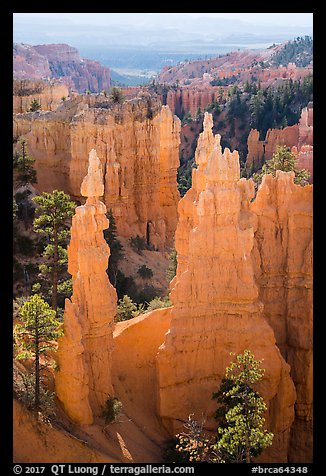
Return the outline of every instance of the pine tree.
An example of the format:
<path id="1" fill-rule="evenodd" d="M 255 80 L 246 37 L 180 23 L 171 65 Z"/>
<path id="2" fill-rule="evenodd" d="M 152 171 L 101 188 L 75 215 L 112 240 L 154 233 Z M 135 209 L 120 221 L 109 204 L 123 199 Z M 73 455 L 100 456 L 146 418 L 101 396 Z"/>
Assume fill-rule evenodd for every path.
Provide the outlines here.
<path id="1" fill-rule="evenodd" d="M 58 304 L 58 294 L 61 284 L 61 291 L 67 288 L 60 279 L 67 267 L 67 241 L 70 235 L 70 224 L 69 220 L 73 215 L 76 204 L 70 200 L 70 197 L 62 191 L 54 190 L 52 193 L 44 192 L 39 196 L 34 197 L 33 201 L 38 205 L 36 211 L 36 217 L 33 223 L 35 231 L 46 236 L 47 241 L 42 255 L 46 261 L 39 266 L 40 272 L 40 277 L 44 281 L 33 289 L 39 291 L 43 283 L 43 288 L 47 288 L 48 296 L 51 296 L 51 308 L 57 312 Z M 52 280 L 49 283 L 49 274 Z"/>
<path id="2" fill-rule="evenodd" d="M 117 285 L 117 279 L 119 270 L 118 267 L 118 263 L 123 256 L 123 247 L 117 237 L 117 231 L 115 219 L 113 215 L 112 208 L 107 213 L 107 217 L 109 221 L 109 228 L 104 231 L 104 237 L 110 248 L 110 255 L 108 268 L 107 273 L 109 277 L 111 283 L 115 288 Z"/>
<path id="3" fill-rule="evenodd" d="M 25 138 L 20 141 L 21 148 L 20 152 L 16 153 L 13 158 L 13 167 L 16 172 L 15 179 L 17 186 L 23 186 L 29 184 L 33 184 L 37 183 L 36 172 L 33 167 L 36 160 L 29 155 L 28 156 L 27 149 L 27 144 Z"/>
<path id="4" fill-rule="evenodd" d="M 41 373 L 40 356 L 46 352 L 55 349 L 56 345 L 54 341 L 62 335 L 61 324 L 55 317 L 55 311 L 48 305 L 39 295 L 34 294 L 20 307 L 18 314 L 20 322 L 15 325 L 14 332 L 15 344 L 19 351 L 15 358 L 19 360 L 34 358 L 34 375 L 35 379 L 34 396 L 34 405 L 37 410 L 40 406 L 40 389 Z"/>
<path id="5" fill-rule="evenodd" d="M 260 124 L 263 118 L 264 114 L 265 98 L 262 90 L 258 90 L 257 94 L 253 95 L 250 101 L 249 107 L 251 115 L 250 125 L 253 128 L 260 130 Z"/>
<path id="6" fill-rule="evenodd" d="M 133 302 L 133 301 L 128 295 L 124 295 L 123 298 L 118 301 L 117 312 L 117 320 L 120 321 L 128 320 L 137 315 L 138 315 L 138 311 L 137 304 Z"/>
<path id="7" fill-rule="evenodd" d="M 273 434 L 264 429 L 265 420 L 263 415 L 267 408 L 263 399 L 259 394 L 252 386 L 261 380 L 264 374 L 264 369 L 260 368 L 261 361 L 255 359 L 250 350 L 245 350 L 243 353 L 236 356 L 236 360 L 232 362 L 226 370 L 225 376 L 217 393 L 213 393 L 213 398 L 217 399 L 219 406 L 215 417 L 219 423 L 218 432 L 217 448 L 220 452 L 221 456 L 225 462 L 242 463 L 250 463 L 253 457 L 258 456 L 264 449 L 272 444 Z"/>
<path id="8" fill-rule="evenodd" d="M 272 158 L 263 165 L 261 172 L 253 174 L 253 178 L 256 183 L 256 187 L 260 184 L 264 175 L 269 174 L 276 176 L 276 171 L 279 170 L 286 172 L 293 171 L 295 174 L 294 183 L 303 186 L 308 183 L 309 176 L 309 172 L 305 169 L 299 169 L 297 166 L 297 161 L 295 156 L 288 147 L 284 146 L 277 146 L 276 150 L 273 155 Z"/>
<path id="9" fill-rule="evenodd" d="M 13 202 L 13 219 L 15 219 L 17 217 L 18 207 L 17 203 L 14 197 Z"/>
<path id="10" fill-rule="evenodd" d="M 125 98 L 123 93 L 122 90 L 116 87 L 112 87 L 112 88 L 110 92 L 110 98 L 113 103 L 121 104 L 124 102 Z"/>
<path id="11" fill-rule="evenodd" d="M 177 253 L 175 248 L 173 248 L 169 256 L 169 265 L 167 271 L 167 276 L 170 281 L 173 279 L 176 274 L 177 266 Z"/>
<path id="12" fill-rule="evenodd" d="M 215 440 L 204 431 L 203 424 L 193 419 L 193 415 L 189 415 L 188 420 L 184 425 L 185 429 L 186 430 L 176 436 L 176 444 L 175 449 L 182 457 L 185 463 L 221 463 L 225 462 L 221 458 Z"/>
<path id="13" fill-rule="evenodd" d="M 41 107 L 41 105 L 38 100 L 34 98 L 31 103 L 30 106 L 29 112 L 34 112 L 40 109 Z"/>

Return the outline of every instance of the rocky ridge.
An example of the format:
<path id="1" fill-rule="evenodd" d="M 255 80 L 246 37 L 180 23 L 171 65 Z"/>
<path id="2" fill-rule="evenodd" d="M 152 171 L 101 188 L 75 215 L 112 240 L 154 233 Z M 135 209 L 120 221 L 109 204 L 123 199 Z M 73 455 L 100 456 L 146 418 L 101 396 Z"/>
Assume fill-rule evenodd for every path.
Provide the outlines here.
<path id="1" fill-rule="evenodd" d="M 28 112 L 31 106 L 32 101 L 36 99 L 40 106 L 40 110 L 45 110 L 54 111 L 69 95 L 69 91 L 66 85 L 58 81 L 52 80 L 53 81 L 29 80 L 14 80 L 13 87 L 13 114 Z"/>
<path id="2" fill-rule="evenodd" d="M 110 89 L 110 72 L 109 68 L 103 66 L 99 62 L 81 58 L 77 49 L 65 44 L 59 44 L 33 45 L 14 43 L 13 50 L 13 71 L 15 79 L 31 79 L 62 78 L 63 82 L 72 90 L 79 92 L 84 92 L 88 90 L 92 92 L 98 92 Z"/>

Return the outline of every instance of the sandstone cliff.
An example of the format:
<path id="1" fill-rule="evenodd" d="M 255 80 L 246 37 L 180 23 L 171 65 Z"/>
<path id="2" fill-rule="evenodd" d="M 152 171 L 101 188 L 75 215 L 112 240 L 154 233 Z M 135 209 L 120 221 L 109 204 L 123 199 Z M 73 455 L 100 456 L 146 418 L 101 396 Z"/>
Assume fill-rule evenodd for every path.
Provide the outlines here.
<path id="1" fill-rule="evenodd" d="M 95 148 L 101 161 L 104 173 L 105 186 L 103 198 L 108 210 L 112 209 L 116 222 L 118 235 L 125 237 L 140 235 L 157 249 L 163 249 L 167 246 L 172 246 L 177 222 L 177 205 L 179 198 L 176 177 L 179 164 L 180 120 L 171 114 L 169 108 L 154 100 L 138 98 L 128 101 L 121 105 L 113 105 L 98 98 L 84 96 L 67 101 L 54 112 L 46 112 L 22 114 L 14 116 L 14 133 L 16 137 L 23 136 L 27 139 L 30 153 L 35 159 L 39 191 L 50 191 L 56 188 L 61 189 L 68 193 L 75 199 L 81 201 L 80 186 L 88 167 L 88 150 Z"/>
<path id="2" fill-rule="evenodd" d="M 276 340 L 284 358 L 291 365 L 291 376 L 296 386 L 297 396 L 295 407 L 296 418 L 292 430 L 289 458 L 293 462 L 307 462 L 312 461 L 312 319 L 312 196 L 312 185 L 301 187 L 293 183 L 293 173 L 286 173 L 278 171 L 275 179 L 269 175 L 265 176 L 255 199 L 250 205 L 250 209 L 258 218 L 253 251 L 254 272 L 259 292 L 259 299 L 264 303 L 264 315 L 275 332 Z"/>
<path id="3" fill-rule="evenodd" d="M 92 92 L 99 92 L 110 88 L 110 70 L 99 63 L 99 62 L 81 58 L 77 49 L 65 44 L 54 44 L 38 45 L 34 46 L 25 44 L 14 43 L 13 52 L 13 70 L 15 79 L 26 79 L 61 78 L 69 88 L 81 92 L 88 90 Z"/>
<path id="4" fill-rule="evenodd" d="M 38 53 L 36 49 L 32 46 L 27 44 L 21 43 L 13 43 L 13 75 L 15 79 L 34 79 L 47 78 L 51 76 L 51 73 L 48 61 L 42 54 Z"/>
<path id="5" fill-rule="evenodd" d="M 105 215 L 106 207 L 98 198 L 104 194 L 103 172 L 95 150 L 89 153 L 89 164 L 88 173 L 82 183 L 81 192 L 87 199 L 86 204 L 76 208 L 76 213 L 72 220 L 71 239 L 68 250 L 68 270 L 73 280 L 73 294 L 70 300 L 66 298 L 64 320 L 64 336 L 60 339 L 58 353 L 59 370 L 56 379 L 56 393 L 68 416 L 78 424 L 92 424 L 95 416 L 100 416 L 106 401 L 113 391 L 111 376 L 111 353 L 113 345 L 112 322 L 116 312 L 117 298 L 115 290 L 110 283 L 106 273 L 110 251 L 102 232 L 110 225 Z"/>
<path id="6" fill-rule="evenodd" d="M 313 106 L 310 102 L 307 107 L 302 109 L 301 115 L 299 123 L 292 126 L 288 126 L 283 129 L 268 129 L 265 140 L 259 140 L 259 132 L 255 129 L 251 130 L 247 140 L 248 146 L 248 153 L 246 161 L 246 169 L 259 170 L 265 161 L 270 160 L 278 145 L 284 145 L 291 148 L 295 146 L 294 152 L 298 157 L 298 167 L 305 168 L 310 172 L 309 180 L 311 184 L 313 180 Z"/>
<path id="7" fill-rule="evenodd" d="M 253 183 L 240 178 L 239 153 L 226 150 L 222 153 L 219 135 L 212 136 L 212 116 L 205 113 L 204 130 L 199 138 L 196 153 L 198 168 L 193 170 L 193 186 L 179 202 L 179 220 L 176 232 L 176 248 L 178 256 L 177 274 L 170 284 L 173 307 L 171 311 L 171 324 L 157 357 L 159 413 L 166 427 L 173 433 L 182 429 L 182 424 L 192 412 L 199 421 L 203 416 L 207 418 L 206 427 L 214 429 L 212 392 L 216 390 L 231 359 L 230 352 L 239 353 L 248 348 L 260 359 L 264 359 L 265 377 L 258 388 L 268 405 L 267 423 L 274 435 L 273 447 L 262 456 L 262 461 L 287 462 L 289 435 L 294 416 L 293 406 L 295 399 L 295 392 L 288 366 L 275 343 L 274 332 L 265 319 L 254 278 L 254 272 L 251 254 L 254 244 L 255 216 L 248 208 L 254 192 Z"/>
<path id="8" fill-rule="evenodd" d="M 182 87 L 176 90 L 169 90 L 166 97 L 166 103 L 174 114 L 181 118 L 185 113 L 189 112 L 193 118 L 195 118 L 199 107 L 203 113 L 206 107 L 212 103 L 220 100 L 223 96 L 223 88 L 206 85 L 205 87 Z"/>
<path id="9" fill-rule="evenodd" d="M 66 85 L 55 81 L 47 81 L 33 80 L 35 81 L 27 80 L 14 80 L 13 87 L 13 113 L 21 113 L 28 112 L 34 98 L 40 103 L 40 110 L 47 110 L 54 111 L 62 102 L 62 98 L 66 98 L 70 95 Z"/>

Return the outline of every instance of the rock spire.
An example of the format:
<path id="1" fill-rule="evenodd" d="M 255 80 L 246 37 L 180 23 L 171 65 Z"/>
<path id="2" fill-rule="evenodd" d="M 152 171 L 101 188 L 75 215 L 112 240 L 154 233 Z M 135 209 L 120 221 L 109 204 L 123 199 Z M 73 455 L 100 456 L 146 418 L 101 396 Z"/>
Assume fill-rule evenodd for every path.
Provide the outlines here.
<path id="1" fill-rule="evenodd" d="M 67 414 L 76 422 L 83 424 L 91 424 L 96 416 L 99 416 L 108 397 L 113 392 L 111 378 L 112 322 L 116 312 L 117 298 L 115 290 L 109 281 L 106 271 L 110 254 L 110 250 L 103 236 L 103 230 L 109 227 L 105 205 L 98 199 L 104 193 L 103 174 L 99 158 L 94 149 L 90 151 L 88 173 L 81 184 L 81 194 L 87 197 L 86 204 L 76 208 L 76 213 L 72 220 L 71 239 L 68 249 L 68 271 L 72 275 L 73 293 L 71 299 L 66 299 L 64 318 L 64 337 L 60 340 L 58 353 L 59 369 L 56 380 L 56 392 Z"/>
<path id="2" fill-rule="evenodd" d="M 216 423 L 213 418 L 217 403 L 212 400 L 212 392 L 217 390 L 231 357 L 229 352 L 240 353 L 249 348 L 258 359 L 262 359 L 266 373 L 258 389 L 268 405 L 267 423 L 274 436 L 273 447 L 263 456 L 263 461 L 287 461 L 289 435 L 294 416 L 295 391 L 288 366 L 275 343 L 274 332 L 263 316 L 263 306 L 258 297 L 258 289 L 255 283 L 251 253 L 253 248 L 256 217 L 248 208 L 254 193 L 254 183 L 240 178 L 239 157 L 237 151 L 232 152 L 227 148 L 222 152 L 219 135 L 213 136 L 211 114 L 205 113 L 204 129 L 199 138 L 196 154 L 197 169 L 193 169 L 193 186 L 179 202 L 179 220 L 176 233 L 176 247 L 178 259 L 177 274 L 170 284 L 171 292 L 170 297 L 173 304 L 171 324 L 157 355 L 159 413 L 166 427 L 173 433 L 179 432 L 190 414 L 194 414 L 197 420 L 206 419 L 206 429 L 216 429 Z"/>

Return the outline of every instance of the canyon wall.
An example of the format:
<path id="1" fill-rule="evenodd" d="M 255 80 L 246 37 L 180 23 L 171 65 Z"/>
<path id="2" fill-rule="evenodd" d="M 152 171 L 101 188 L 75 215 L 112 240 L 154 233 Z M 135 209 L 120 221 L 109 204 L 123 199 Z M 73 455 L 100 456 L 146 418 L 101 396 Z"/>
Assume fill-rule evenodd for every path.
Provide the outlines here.
<path id="1" fill-rule="evenodd" d="M 40 103 L 40 110 L 47 110 L 54 111 L 62 102 L 63 98 L 67 98 L 69 95 L 69 91 L 66 85 L 59 82 L 34 80 L 35 81 L 27 80 L 14 80 L 13 85 L 13 113 L 21 113 L 28 112 L 31 106 L 32 101 L 35 99 Z"/>
<path id="2" fill-rule="evenodd" d="M 162 425 L 157 413 L 157 401 L 156 356 L 159 347 L 164 340 L 165 333 L 170 329 L 171 308 L 163 308 L 142 314 L 132 319 L 117 323 L 114 330 L 114 347 L 112 355 L 112 375 L 115 394 L 123 404 L 123 410 L 136 425 L 143 429 L 144 434 L 148 435 L 153 441 L 157 441 L 162 449 L 165 445 L 170 436 Z"/>
<path id="3" fill-rule="evenodd" d="M 222 153 L 219 135 L 212 136 L 212 116 L 205 113 L 204 130 L 199 138 L 195 157 L 198 168 L 193 170 L 193 186 L 179 202 L 179 220 L 176 232 L 176 248 L 178 256 L 177 274 L 170 284 L 171 291 L 170 296 L 173 306 L 171 312 L 171 325 L 157 356 L 158 388 L 158 410 L 164 424 L 172 433 L 182 430 L 182 424 L 192 412 L 198 420 L 205 418 L 207 429 L 214 429 L 216 424 L 212 418 L 215 410 L 212 392 L 217 390 L 227 366 L 231 360 L 230 352 L 240 353 L 249 348 L 258 359 L 262 359 L 266 373 L 261 383 L 257 387 L 268 405 L 267 425 L 274 434 L 273 446 L 263 454 L 262 462 L 286 462 L 287 458 L 290 431 L 294 416 L 295 391 L 288 366 L 275 343 L 274 331 L 264 318 L 262 304 L 259 299 L 259 290 L 255 283 L 251 253 L 254 246 L 254 233 L 256 226 L 256 217 L 248 208 L 254 193 L 254 182 L 241 179 L 238 152 L 227 149 Z"/>
<path id="4" fill-rule="evenodd" d="M 284 358 L 290 365 L 292 378 L 296 387 L 297 397 L 295 405 L 295 421 L 292 429 L 289 456 L 291 462 L 312 462 L 312 405 L 313 397 L 312 374 L 312 331 L 312 241 L 313 189 L 312 185 L 301 187 L 293 183 L 294 174 L 278 171 L 275 179 L 270 175 L 265 176 L 255 199 L 250 205 L 250 209 L 258 218 L 253 251 L 253 260 L 255 276 L 259 292 L 259 298 L 264 305 L 264 316 L 275 332 L 276 340 Z"/>
<path id="5" fill-rule="evenodd" d="M 194 88 L 188 88 L 184 87 L 176 90 L 169 90 L 166 99 L 166 103 L 174 114 L 182 118 L 185 113 L 189 112 L 193 118 L 195 118 L 199 107 L 202 113 L 207 106 L 216 101 L 220 101 L 223 95 L 223 88 L 219 87 L 207 86 L 208 87 Z"/>
<path id="6" fill-rule="evenodd" d="M 247 140 L 248 148 L 248 153 L 246 161 L 246 166 L 249 171 L 252 166 L 254 170 L 260 169 L 265 162 L 271 159 L 278 145 L 283 146 L 292 147 L 293 145 L 298 144 L 299 138 L 299 125 L 297 124 L 292 126 L 288 126 L 283 129 L 268 129 L 265 140 L 259 140 L 259 131 L 255 129 L 251 129 Z"/>
<path id="7" fill-rule="evenodd" d="M 167 106 L 162 107 L 160 101 L 138 98 L 119 104 L 113 105 L 101 98 L 77 97 L 61 105 L 55 112 L 41 112 L 16 115 L 14 119 L 14 133 L 16 137 L 24 136 L 27 140 L 29 152 L 35 159 L 39 191 L 50 191 L 56 188 L 61 189 L 70 194 L 74 200 L 83 201 L 80 192 L 80 186 L 88 167 L 88 151 L 93 148 L 97 150 L 104 172 L 105 185 L 103 198 L 108 210 L 112 209 L 116 222 L 118 235 L 126 237 L 140 235 L 157 249 L 173 246 L 174 234 L 177 223 L 177 205 L 179 198 L 176 177 L 179 164 L 180 120 L 172 114 Z"/>
<path id="8" fill-rule="evenodd" d="M 105 215 L 106 207 L 98 198 L 104 194 L 103 172 L 95 150 L 90 151 L 88 173 L 82 182 L 81 191 L 82 195 L 87 198 L 85 205 L 77 207 L 72 222 L 70 243 L 68 249 L 68 272 L 72 275 L 73 293 L 71 299 L 65 299 L 64 336 L 59 340 L 58 355 L 59 370 L 56 376 L 56 394 L 63 406 L 67 415 L 74 421 L 80 424 L 92 424 L 95 417 L 101 416 L 106 401 L 113 392 L 111 373 L 111 353 L 113 345 L 112 324 L 116 314 L 117 298 L 116 291 L 110 283 L 106 271 L 110 254 L 110 250 L 103 236 L 103 230 L 108 228 L 109 222 Z"/>
<path id="9" fill-rule="evenodd" d="M 110 89 L 110 72 L 109 68 L 103 66 L 99 62 L 81 58 L 77 49 L 65 44 L 59 44 L 33 45 L 14 43 L 13 50 L 13 73 L 15 79 L 32 79 L 55 78 L 62 78 L 63 82 L 71 89 L 81 92 L 88 90 L 92 92 L 98 92 Z"/>
<path id="10" fill-rule="evenodd" d="M 260 169 L 264 162 L 271 159 L 278 145 L 290 147 L 298 158 L 298 167 L 305 168 L 310 172 L 309 182 L 313 183 L 313 106 L 310 102 L 307 107 L 302 109 L 301 115 L 299 123 L 292 126 L 288 126 L 283 129 L 268 129 L 265 140 L 259 140 L 259 132 L 255 129 L 251 130 L 247 140 L 248 148 L 248 153 L 246 161 L 246 167 L 248 171 L 252 168 L 256 170 Z"/>

